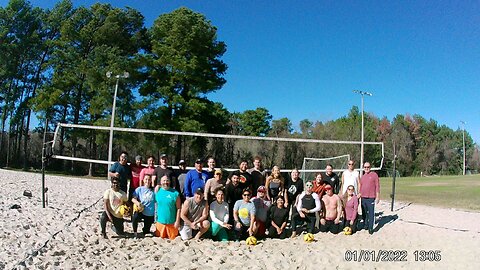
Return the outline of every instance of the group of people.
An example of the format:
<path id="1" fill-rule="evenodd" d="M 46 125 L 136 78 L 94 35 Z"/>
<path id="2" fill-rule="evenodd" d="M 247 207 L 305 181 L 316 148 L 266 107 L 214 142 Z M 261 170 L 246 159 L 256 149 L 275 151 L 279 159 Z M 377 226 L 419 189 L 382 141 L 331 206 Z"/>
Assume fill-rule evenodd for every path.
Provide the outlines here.
<path id="1" fill-rule="evenodd" d="M 303 182 L 297 169 L 293 169 L 285 180 L 278 167 L 274 166 L 269 174 L 263 169 L 260 156 L 253 158 L 253 168 L 248 169 L 248 160 L 241 161 L 238 169 L 229 173 L 216 167 L 215 159 L 211 157 L 207 159 L 207 168 L 203 170 L 203 160 L 197 158 L 194 169 L 187 171 L 185 160 L 180 160 L 177 171 L 168 165 L 168 156 L 161 154 L 159 165 L 155 167 L 155 159 L 152 155 L 147 158 L 147 166 L 142 166 L 142 156 L 136 156 L 135 163 L 127 164 L 128 154 L 123 152 L 110 169 L 111 186 L 104 194 L 104 211 L 100 219 L 102 234 L 106 239 L 106 224 L 110 220 L 117 235 L 125 235 L 123 224 L 124 217 L 121 211 L 122 205 L 130 205 L 133 210 L 131 218 L 134 236 L 137 237 L 138 224 L 143 220 L 143 235 L 151 233 L 159 237 L 173 239 L 179 235 L 184 240 L 195 238 L 208 237 L 218 241 L 241 240 L 250 236 L 280 238 L 295 237 L 304 230 L 313 234 L 316 230 L 337 234 L 345 227 L 350 227 L 354 233 L 361 225 L 372 234 L 374 223 L 374 206 L 378 201 L 380 192 L 378 175 L 370 169 L 370 162 L 365 162 L 363 176 L 354 167 L 354 162 L 350 159 L 347 170 L 342 173 L 341 178 L 333 171 L 332 165 L 328 164 L 324 173 L 318 173 L 312 181 Z M 361 207 L 363 222 L 359 223 L 359 207 Z M 155 224 L 155 232 L 150 232 L 152 224 Z"/>

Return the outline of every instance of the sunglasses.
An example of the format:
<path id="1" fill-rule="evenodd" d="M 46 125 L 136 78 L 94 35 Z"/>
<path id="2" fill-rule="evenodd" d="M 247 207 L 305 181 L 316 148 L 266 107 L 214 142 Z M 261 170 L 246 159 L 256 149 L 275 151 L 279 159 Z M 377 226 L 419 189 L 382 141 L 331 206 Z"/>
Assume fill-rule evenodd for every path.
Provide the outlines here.
<path id="1" fill-rule="evenodd" d="M 313 185 L 309 184 L 307 185 L 305 186 L 307 187 L 313 187 Z"/>
<path id="2" fill-rule="evenodd" d="M 252 195 L 248 194 L 243 194 L 243 196 L 244 196 L 248 197 Z"/>

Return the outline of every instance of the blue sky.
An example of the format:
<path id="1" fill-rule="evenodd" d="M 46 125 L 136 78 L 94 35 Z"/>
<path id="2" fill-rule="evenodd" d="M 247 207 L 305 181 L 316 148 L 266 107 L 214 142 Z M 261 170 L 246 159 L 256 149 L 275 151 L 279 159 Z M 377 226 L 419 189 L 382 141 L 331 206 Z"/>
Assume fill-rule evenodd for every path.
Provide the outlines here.
<path id="1" fill-rule="evenodd" d="M 229 66 L 226 76 L 227 84 L 220 90 L 208 97 L 224 104 L 228 110 L 238 112 L 265 106 L 275 118 L 289 117 L 298 129 L 298 122 L 306 118 L 312 121 L 329 121 L 345 115 L 354 104 L 360 107 L 360 97 L 351 90 L 358 89 L 372 92 L 373 96 L 365 99 L 365 111 L 392 120 L 396 114 L 419 114 L 428 119 L 433 119 L 454 129 L 459 128 L 461 120 L 467 122 L 466 128 L 476 142 L 480 144 L 480 108 L 479 103 L 480 80 L 480 1 L 289 1 L 285 0 L 265 1 L 216 1 L 131 1 L 118 0 L 109 2 L 118 7 L 130 6 L 140 11 L 145 17 L 145 23 L 149 27 L 158 16 L 184 6 L 203 14 L 218 28 L 218 39 L 224 41 L 228 47 L 223 59 Z M 55 1 L 45 0 L 31 0 L 32 5 L 47 8 L 53 7 Z M 97 1 L 74 1 L 74 5 L 88 6 Z M 7 0 L 0 0 L 1 5 L 6 6 Z"/>

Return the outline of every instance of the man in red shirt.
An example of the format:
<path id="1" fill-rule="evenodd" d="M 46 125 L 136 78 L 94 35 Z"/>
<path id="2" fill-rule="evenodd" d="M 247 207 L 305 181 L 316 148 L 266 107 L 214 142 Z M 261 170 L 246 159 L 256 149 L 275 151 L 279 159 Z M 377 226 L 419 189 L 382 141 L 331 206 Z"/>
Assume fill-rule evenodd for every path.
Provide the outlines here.
<path id="1" fill-rule="evenodd" d="M 362 209 L 362 213 L 364 221 L 364 228 L 367 229 L 368 228 L 370 234 L 373 234 L 373 229 L 375 218 L 375 204 L 377 204 L 379 200 L 380 190 L 379 179 L 378 175 L 374 172 L 370 170 L 371 166 L 369 162 L 365 162 L 364 165 L 365 174 L 361 177 L 360 182 L 360 192 Z"/>

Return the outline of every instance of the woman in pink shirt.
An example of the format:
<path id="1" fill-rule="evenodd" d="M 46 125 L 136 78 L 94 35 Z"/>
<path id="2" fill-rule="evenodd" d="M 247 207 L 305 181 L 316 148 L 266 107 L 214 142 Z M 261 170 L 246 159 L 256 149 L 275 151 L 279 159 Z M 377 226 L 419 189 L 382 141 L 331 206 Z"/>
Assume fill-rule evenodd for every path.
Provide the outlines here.
<path id="1" fill-rule="evenodd" d="M 346 192 L 343 197 L 343 203 L 345 207 L 345 227 L 349 227 L 352 229 L 352 233 L 356 232 L 357 222 L 357 216 L 359 201 L 357 196 L 356 195 L 355 189 L 353 185 L 349 185 L 347 188 Z"/>
<path id="2" fill-rule="evenodd" d="M 142 170 L 140 173 L 140 181 L 143 181 L 144 176 L 147 175 L 153 175 L 153 173 L 155 169 L 155 159 L 153 156 L 149 156 L 147 160 L 147 167 L 142 169 Z M 151 184 L 153 188 L 153 181 L 151 181 Z"/>

